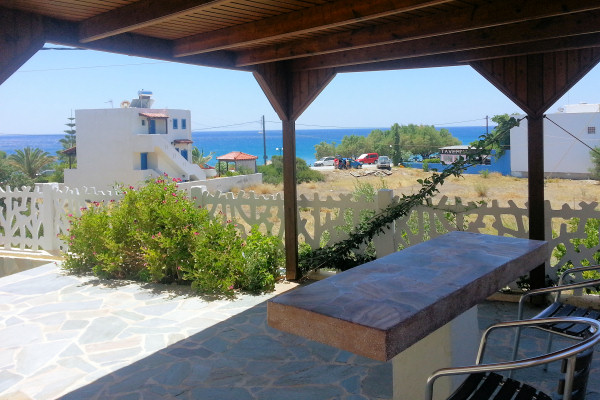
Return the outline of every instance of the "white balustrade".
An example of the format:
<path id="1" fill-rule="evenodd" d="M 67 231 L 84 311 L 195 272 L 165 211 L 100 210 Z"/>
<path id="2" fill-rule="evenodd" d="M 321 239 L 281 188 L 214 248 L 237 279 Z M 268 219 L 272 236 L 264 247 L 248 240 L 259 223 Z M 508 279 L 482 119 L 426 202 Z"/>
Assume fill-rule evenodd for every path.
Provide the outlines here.
<path id="1" fill-rule="evenodd" d="M 81 209 L 95 202 L 106 203 L 120 198 L 119 193 L 98 191 L 86 188 L 61 188 L 56 184 L 41 184 L 34 188 L 26 187 L 19 189 L 0 189 L 0 245 L 6 249 L 57 250 L 66 250 L 66 245 L 58 240 L 57 235 L 67 232 L 69 215 L 81 215 Z M 445 196 L 415 208 L 406 216 L 399 219 L 383 233 L 374 238 L 372 243 L 379 257 L 441 235 L 449 231 L 459 230 L 525 238 L 528 234 L 528 210 L 509 201 L 507 205 L 500 205 L 496 200 L 486 204 L 462 203 L 459 198 L 451 201 Z M 299 218 L 298 234 L 301 240 L 313 248 L 345 239 L 351 226 L 356 226 L 366 214 L 373 214 L 400 200 L 391 190 L 380 190 L 374 201 L 356 200 L 350 195 L 341 195 L 337 200 L 329 196 L 322 198 L 316 192 L 312 198 L 303 195 L 298 198 Z M 186 189 L 199 205 L 206 208 L 213 217 L 221 214 L 225 223 L 235 223 L 242 236 L 247 235 L 252 226 L 258 226 L 260 230 L 278 236 L 283 242 L 284 226 L 283 198 L 281 194 L 265 195 L 242 191 L 237 194 L 217 192 L 211 195 L 204 187 L 187 187 Z M 592 262 L 594 254 L 600 251 L 600 246 L 596 245 L 589 249 L 582 245 L 576 246 L 572 242 L 587 238 L 586 221 L 600 218 L 598 203 L 579 203 L 578 207 L 566 205 L 554 210 L 547 200 L 546 205 L 547 230 L 546 235 L 552 252 L 549 256 L 548 274 L 554 277 L 553 270 L 569 261 L 576 265 L 585 260 Z M 558 245 L 564 245 L 563 256 L 559 261 L 553 256 Z M 592 234 L 598 237 L 599 233 L 595 230 Z"/>

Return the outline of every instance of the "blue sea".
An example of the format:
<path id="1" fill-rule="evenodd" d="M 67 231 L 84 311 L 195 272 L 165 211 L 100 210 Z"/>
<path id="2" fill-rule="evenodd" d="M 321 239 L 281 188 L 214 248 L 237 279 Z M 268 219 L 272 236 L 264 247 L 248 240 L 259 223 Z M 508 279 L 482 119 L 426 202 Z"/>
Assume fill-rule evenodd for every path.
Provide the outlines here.
<path id="1" fill-rule="evenodd" d="M 192 133 L 194 145 L 206 153 L 214 152 L 217 157 L 233 151 L 239 151 L 258 156 L 259 166 L 263 161 L 263 134 L 254 131 L 196 131 Z M 333 142 L 340 144 L 344 136 L 349 135 L 367 136 L 374 129 L 390 130 L 386 128 L 322 129 L 296 129 L 296 149 L 297 157 L 304 159 L 309 164 L 313 164 L 315 160 L 315 145 L 323 141 L 329 143 Z M 0 150 L 9 154 L 14 153 L 16 149 L 22 149 L 28 146 L 40 148 L 53 155 L 62 148 L 59 141 L 65 134 L 23 135 L 6 135 L 0 135 Z M 481 135 L 486 133 L 486 128 L 479 126 L 467 126 L 457 127 L 445 127 L 464 144 L 477 140 Z M 266 130 L 266 152 L 269 159 L 274 155 L 280 155 L 282 146 L 282 131 Z M 209 164 L 214 164 L 214 160 Z"/>

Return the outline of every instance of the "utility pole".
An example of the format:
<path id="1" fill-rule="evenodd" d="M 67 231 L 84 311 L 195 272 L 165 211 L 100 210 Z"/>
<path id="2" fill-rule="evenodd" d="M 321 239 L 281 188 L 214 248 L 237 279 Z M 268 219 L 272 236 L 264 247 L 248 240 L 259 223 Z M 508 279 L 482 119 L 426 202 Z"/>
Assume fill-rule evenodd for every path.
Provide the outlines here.
<path id="1" fill-rule="evenodd" d="M 489 117 L 490 116 L 486 115 L 486 135 L 490 134 L 489 133 Z"/>
<path id="2" fill-rule="evenodd" d="M 265 122 L 265 118 L 263 114 L 262 119 L 262 130 L 263 138 L 264 156 L 264 165 L 267 165 L 267 160 L 266 143 L 266 139 Z"/>

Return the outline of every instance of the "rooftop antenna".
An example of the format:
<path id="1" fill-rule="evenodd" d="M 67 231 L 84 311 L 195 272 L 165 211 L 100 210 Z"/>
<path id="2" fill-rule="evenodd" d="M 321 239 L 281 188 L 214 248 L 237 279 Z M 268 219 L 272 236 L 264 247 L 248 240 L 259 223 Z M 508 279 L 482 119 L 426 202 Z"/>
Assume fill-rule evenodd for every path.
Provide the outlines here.
<path id="1" fill-rule="evenodd" d="M 109 99 L 109 100 L 105 102 L 106 103 L 104 104 L 109 103 L 111 104 L 111 108 L 114 108 L 113 100 L 111 99 Z"/>

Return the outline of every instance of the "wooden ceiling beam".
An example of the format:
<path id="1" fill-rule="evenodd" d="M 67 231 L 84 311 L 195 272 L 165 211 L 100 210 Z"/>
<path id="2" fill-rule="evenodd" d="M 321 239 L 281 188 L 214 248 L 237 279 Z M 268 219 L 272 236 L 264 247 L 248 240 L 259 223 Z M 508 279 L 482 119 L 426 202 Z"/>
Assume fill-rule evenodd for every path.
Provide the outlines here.
<path id="1" fill-rule="evenodd" d="M 282 39 L 294 35 L 305 34 L 328 28 L 337 27 L 362 21 L 393 15 L 434 5 L 450 2 L 451 0 L 337 0 L 337 1 L 307 8 L 273 17 L 200 34 L 176 40 L 175 44 L 174 55 L 178 57 L 257 44 L 265 40 Z"/>
<path id="2" fill-rule="evenodd" d="M 47 42 L 68 46 L 108 52 L 127 55 L 202 66 L 232 69 L 249 71 L 249 68 L 241 68 L 235 67 L 233 54 L 226 52 L 218 52 L 179 58 L 172 57 L 172 41 L 144 36 L 131 33 L 127 33 L 87 43 L 80 43 L 78 35 L 78 25 L 72 22 L 50 18 L 44 18 L 44 29 Z"/>
<path id="3" fill-rule="evenodd" d="M 532 21 L 440 36 L 397 43 L 352 50 L 293 60 L 293 69 L 298 70 L 307 70 L 323 68 L 333 68 L 352 65 L 456 52 L 523 43 L 527 43 L 556 38 L 581 35 L 598 32 L 600 24 L 600 11 L 590 11 L 582 13 L 559 17 L 548 18 L 540 21 Z"/>
<path id="4" fill-rule="evenodd" d="M 82 44 L 131 31 L 154 24 L 213 5 L 224 0 L 141 0 L 122 7 L 98 15 L 81 22 L 79 29 L 79 39 Z"/>
<path id="5" fill-rule="evenodd" d="M 335 68 L 336 73 L 365 72 L 397 70 L 443 67 L 462 65 L 469 65 L 466 63 L 463 64 L 458 60 L 461 53 L 450 53 L 437 55 L 403 59 L 369 63 L 349 66 L 344 66 Z"/>
<path id="6" fill-rule="evenodd" d="M 236 66 L 243 66 L 311 56 L 401 42 L 504 25 L 580 12 L 596 10 L 600 9 L 600 3 L 596 0 L 566 0 L 559 2 L 547 2 L 547 0 L 535 0 L 524 2 L 520 0 L 509 0 L 502 2 L 496 2 L 424 18 L 416 18 L 406 21 L 362 28 L 351 31 L 340 32 L 320 37 L 238 51 Z"/>
<path id="7" fill-rule="evenodd" d="M 559 51 L 569 51 L 583 49 L 588 49 L 600 47 L 600 33 L 539 41 L 522 44 L 511 45 L 435 55 L 394 60 L 339 67 L 335 69 L 338 73 L 412 69 L 466 65 L 481 61 L 546 53 L 551 53 Z"/>

